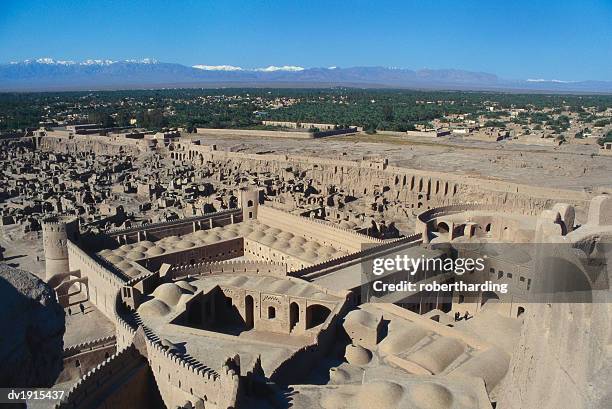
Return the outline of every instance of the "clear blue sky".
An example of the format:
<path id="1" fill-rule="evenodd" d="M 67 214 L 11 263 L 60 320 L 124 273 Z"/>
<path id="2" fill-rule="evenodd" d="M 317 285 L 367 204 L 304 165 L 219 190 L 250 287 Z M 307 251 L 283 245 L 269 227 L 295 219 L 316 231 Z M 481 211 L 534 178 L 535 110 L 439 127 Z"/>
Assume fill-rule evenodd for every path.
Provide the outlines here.
<path id="1" fill-rule="evenodd" d="M 143 1 L 73 0 L 0 0 L 0 62 L 46 57 L 79 61 L 87 58 L 124 59 L 151 57 L 165 62 L 214 65 L 228 64 L 251 68 L 272 65 L 297 65 L 306 67 L 351 66 L 386 66 L 410 68 L 454 68 L 495 73 L 505 78 L 537 78 L 571 80 L 612 80 L 612 0 L 370 0 L 313 0 L 243 1 L 223 0 L 211 1 L 151 0 Z"/>

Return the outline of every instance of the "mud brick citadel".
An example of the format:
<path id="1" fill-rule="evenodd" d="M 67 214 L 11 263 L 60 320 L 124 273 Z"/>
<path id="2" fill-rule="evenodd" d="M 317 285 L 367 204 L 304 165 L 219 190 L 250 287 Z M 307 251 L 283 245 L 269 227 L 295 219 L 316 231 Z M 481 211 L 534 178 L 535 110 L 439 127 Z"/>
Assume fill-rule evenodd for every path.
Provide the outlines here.
<path id="1" fill-rule="evenodd" d="M 582 408 L 584 400 L 603 408 L 610 398 L 603 371 L 609 370 L 612 310 L 609 298 L 610 269 L 592 269 L 593 260 L 611 260 L 607 245 L 612 237 L 612 195 L 557 189 L 391 166 L 384 157 L 368 157 L 356 162 L 344 155 L 334 158 L 221 150 L 204 139 L 173 132 L 98 136 L 42 129 L 33 136 L 13 143 L 14 151 L 29 155 L 55 187 L 42 179 L 36 183 L 45 193 L 41 223 L 47 281 L 62 307 L 76 309 L 76 304 L 87 302 L 112 324 L 113 334 L 66 347 L 59 382 L 69 387 L 58 408 L 286 408 L 526 408 L 545 401 L 558 406 Z M 442 259 L 486 256 L 485 271 L 464 274 L 463 280 L 470 283 L 506 283 L 508 292 L 387 292 L 368 299 L 362 268 L 376 258 L 396 256 Z M 560 283 L 580 283 L 579 299 L 543 302 L 536 297 L 550 288 L 551 273 Z M 548 269 L 548 246 L 566 246 L 569 251 L 560 256 L 568 274 L 556 278 Z M 414 276 L 417 283 L 453 283 L 457 276 L 438 270 L 421 270 Z M 380 277 L 386 283 L 397 283 L 408 275 L 401 270 Z M 12 187 L 16 191 L 30 189 L 26 182 Z M 22 217 L 16 211 L 3 219 Z M 87 174 L 84 168 L 104 170 Z"/>

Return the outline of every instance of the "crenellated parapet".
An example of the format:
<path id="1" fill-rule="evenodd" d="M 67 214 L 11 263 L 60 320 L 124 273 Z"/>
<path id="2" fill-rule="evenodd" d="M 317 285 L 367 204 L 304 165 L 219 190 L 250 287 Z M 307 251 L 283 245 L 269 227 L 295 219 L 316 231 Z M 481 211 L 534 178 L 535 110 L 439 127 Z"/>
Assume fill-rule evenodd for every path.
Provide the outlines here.
<path id="1" fill-rule="evenodd" d="M 143 330 L 146 346 L 147 358 L 165 404 L 170 407 L 176 406 L 187 400 L 197 403 L 212 404 L 219 408 L 227 409 L 235 407 L 240 385 L 240 375 L 224 364 L 219 372 L 209 367 L 187 354 L 180 354 L 171 349 L 151 330 L 138 318 L 136 318 Z M 177 389 L 181 393 L 176 393 Z"/>
<path id="2" fill-rule="evenodd" d="M 205 220 L 211 218 L 240 213 L 241 209 L 226 209 L 215 212 L 212 212 L 197 216 L 183 218 L 176 220 L 172 220 L 155 223 L 151 223 L 143 225 L 126 228 L 112 228 L 105 231 L 106 235 L 113 236 L 134 233 L 138 231 L 162 227 L 172 226 L 178 223 L 185 223 Z"/>
<path id="3" fill-rule="evenodd" d="M 201 262 L 184 265 L 179 264 L 171 266 L 168 272 L 173 279 L 189 276 L 195 276 L 219 274 L 254 274 L 280 276 L 287 276 L 287 267 L 286 263 L 268 261 L 248 260 L 225 260 L 227 261 Z"/>
<path id="4" fill-rule="evenodd" d="M 122 349 L 108 358 L 88 372 L 75 383 L 66 393 L 61 401 L 55 405 L 55 409 L 70 409 L 95 408 L 100 403 L 109 399 L 109 394 L 114 386 L 121 382 L 126 382 L 139 367 L 144 368 L 146 363 L 138 351 L 132 346 Z"/>
<path id="5" fill-rule="evenodd" d="M 421 240 L 421 233 L 417 233 L 412 235 L 407 236 L 397 239 L 383 241 L 383 243 L 378 245 L 368 245 L 362 250 L 348 254 L 344 256 L 330 259 L 323 262 L 294 271 L 290 274 L 295 277 L 307 277 L 312 278 L 318 274 L 326 274 L 325 270 L 334 267 L 338 267 L 346 263 L 353 262 L 359 262 L 364 258 L 372 254 L 379 252 L 383 252 L 386 250 L 405 243 L 419 243 Z"/>
<path id="6" fill-rule="evenodd" d="M 63 352 L 64 359 L 72 356 L 91 351 L 95 349 L 103 348 L 115 345 L 117 340 L 115 334 L 110 336 L 104 337 L 88 341 L 70 346 L 64 349 L 64 354 Z"/>

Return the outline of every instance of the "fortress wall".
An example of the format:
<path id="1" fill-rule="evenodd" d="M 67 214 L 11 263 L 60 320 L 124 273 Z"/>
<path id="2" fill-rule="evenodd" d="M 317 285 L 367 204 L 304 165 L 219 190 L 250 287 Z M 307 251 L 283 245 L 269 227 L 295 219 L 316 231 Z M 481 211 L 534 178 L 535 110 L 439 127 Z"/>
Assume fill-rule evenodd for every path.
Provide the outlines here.
<path id="1" fill-rule="evenodd" d="M 126 243 L 135 243 L 141 240 L 149 240 L 154 241 L 174 235 L 179 236 L 199 230 L 205 230 L 210 228 L 211 222 L 213 227 L 220 226 L 224 226 L 242 221 L 242 213 L 240 209 L 229 209 L 216 212 L 208 213 L 201 216 L 191 217 L 168 221 L 137 226 L 125 229 L 112 229 L 105 232 L 109 237 L 121 240 Z"/>
<path id="2" fill-rule="evenodd" d="M 241 237 L 220 241 L 212 244 L 186 249 L 144 259 L 137 262 L 152 272 L 158 270 L 163 263 L 174 265 L 185 265 L 208 261 L 208 262 L 225 260 L 240 257 L 244 254 L 244 243 Z"/>
<path id="3" fill-rule="evenodd" d="M 115 324 L 115 329 L 117 345 L 117 349 L 120 350 L 126 348 L 132 344 L 134 337 L 136 333 L 136 325 L 132 325 L 125 320 L 119 313 L 123 307 L 122 302 L 121 293 L 117 292 L 115 295 L 115 305 L 113 317 L 113 321 Z"/>
<path id="4" fill-rule="evenodd" d="M 110 321 L 115 321 L 115 297 L 125 282 L 115 274 L 107 269 L 95 259 L 90 256 L 72 242 L 68 240 L 68 251 L 71 271 L 81 270 L 81 277 L 87 277 L 88 281 L 87 287 L 89 292 L 89 299 Z"/>
<path id="5" fill-rule="evenodd" d="M 586 207 L 589 196 L 586 192 L 524 185 L 504 181 L 479 178 L 456 174 L 411 169 L 386 165 L 385 161 L 353 161 L 337 159 L 316 158 L 297 155 L 261 155 L 233 152 L 204 150 L 203 146 L 184 144 L 176 145 L 185 152 L 184 159 L 190 158 L 218 163 L 230 163 L 234 166 L 259 172 L 268 171 L 283 175 L 288 167 L 298 171 L 306 171 L 318 184 L 342 186 L 345 190 L 359 195 L 372 193 L 370 186 L 389 187 L 391 196 L 405 202 L 410 206 L 425 208 L 467 201 L 476 201 L 498 205 L 505 209 L 517 211 L 521 213 L 534 214 L 556 202 L 562 201 L 572 204 L 582 212 Z"/>
<path id="6" fill-rule="evenodd" d="M 346 267 L 345 263 L 361 263 L 364 258 L 375 253 L 381 252 L 381 253 L 388 249 L 404 243 L 413 243 L 415 246 L 421 242 L 421 233 L 415 234 L 398 239 L 387 241 L 378 245 L 369 245 L 365 249 L 352 253 L 346 255 L 342 257 L 331 259 L 290 273 L 294 277 L 307 277 L 308 281 L 321 275 L 324 275 L 330 273 L 326 269 L 335 267 L 340 268 Z"/>
<path id="7" fill-rule="evenodd" d="M 245 238 L 244 241 L 244 254 L 249 257 L 261 262 L 274 262 L 281 263 L 286 266 L 286 269 L 290 270 L 295 270 L 312 265 L 312 263 L 298 258 L 253 240 Z"/>
<path id="8" fill-rule="evenodd" d="M 264 224 L 297 234 L 309 240 L 315 240 L 327 245 L 340 245 L 344 251 L 352 252 L 359 251 L 362 243 L 374 243 L 382 241 L 357 233 L 351 230 L 335 227 L 325 222 L 315 219 L 309 219 L 295 216 L 285 212 L 265 206 L 260 206 L 258 212 L 257 219 Z"/>
<path id="9" fill-rule="evenodd" d="M 256 138 L 261 137 L 286 138 L 311 139 L 315 137 L 315 133 L 304 131 L 293 131 L 255 130 L 233 129 L 196 128 L 196 133 L 205 136 L 240 136 Z"/>
<path id="10" fill-rule="evenodd" d="M 191 276 L 222 274 L 251 274 L 268 275 L 282 277 L 286 276 L 287 268 L 285 264 L 276 262 L 270 262 L 250 260 L 239 261 L 229 260 L 230 261 L 212 262 L 201 262 L 193 264 L 183 265 L 173 265 L 169 271 L 171 278 L 175 280 L 184 277 Z"/>
<path id="11" fill-rule="evenodd" d="M 311 157 L 300 155 L 261 155 L 235 152 L 217 151 L 208 146 L 181 142 L 176 142 L 171 146 L 176 150 L 168 152 L 183 160 L 191 160 L 202 165 L 202 161 L 222 162 L 236 162 L 237 166 L 260 171 L 274 171 L 280 174 L 288 167 L 310 172 L 318 184 L 333 184 L 359 193 L 366 185 L 365 194 L 369 194 L 367 186 L 377 185 L 390 187 L 393 194 L 401 199 L 403 194 L 417 208 L 419 203 L 425 208 L 444 204 L 463 201 L 480 201 L 484 203 L 500 202 L 506 208 L 510 209 L 519 207 L 521 213 L 537 211 L 549 207 L 551 203 L 562 201 L 576 206 L 579 213 L 583 211 L 589 198 L 589 194 L 578 191 L 524 185 L 508 182 L 448 173 L 411 169 L 387 165 L 385 161 L 356 161 Z M 45 136 L 41 141 L 41 147 L 45 150 L 64 152 L 88 151 L 106 154 L 118 154 L 122 149 L 125 154 L 140 154 L 139 145 L 120 144 L 105 137 L 78 136 L 78 140 L 54 136 Z M 277 132 L 273 131 L 254 131 L 214 130 L 223 133 L 245 132 L 251 136 L 255 132 Z M 406 193 L 409 189 L 405 186 L 410 186 L 409 192 L 423 194 L 421 198 L 411 198 Z M 449 195 L 454 199 L 449 200 Z"/>
<path id="12" fill-rule="evenodd" d="M 117 155 L 121 154 L 138 155 L 147 149 L 143 143 L 135 143 L 127 138 L 123 138 L 121 143 L 116 142 L 112 143 L 110 139 L 104 136 L 76 136 L 72 138 L 65 137 L 51 136 L 48 135 L 41 138 L 40 148 L 44 151 L 63 153 L 89 152 L 104 155 Z"/>
<path id="13" fill-rule="evenodd" d="M 149 363 L 164 402 L 167 407 L 181 407 L 186 399 L 194 403 L 199 400 L 220 409 L 234 408 L 239 391 L 240 382 L 238 374 L 224 365 L 221 374 L 185 354 L 180 356 L 168 351 L 161 343 L 158 337 L 151 331 L 143 326 Z"/>
<path id="14" fill-rule="evenodd" d="M 149 401 L 148 396 L 149 392 L 147 378 L 148 371 L 146 362 L 134 347 L 129 347 L 118 352 L 105 360 L 82 377 L 65 395 L 62 401 L 55 406 L 56 409 L 80 409 L 99 408 L 101 403 L 107 407 L 140 407 Z"/>
<path id="15" fill-rule="evenodd" d="M 71 380 L 75 380 L 80 378 L 100 363 L 117 352 L 115 336 L 110 336 L 78 344 L 64 349 L 63 369 L 56 382 L 59 383 Z"/>
<path id="16" fill-rule="evenodd" d="M 70 346 L 64 349 L 64 359 L 86 352 L 101 348 L 108 347 L 106 346 L 116 345 L 116 340 L 115 336 L 108 336 L 89 341 L 88 341 Z"/>
<path id="17" fill-rule="evenodd" d="M 609 407 L 610 401 L 611 354 L 612 336 L 612 305 L 606 302 L 563 304 L 530 304 L 521 333 L 521 338 L 513 353 L 506 387 L 499 398 L 497 408 L 504 409 L 539 408 L 546 409 L 568 408 L 579 409 L 591 409 Z"/>

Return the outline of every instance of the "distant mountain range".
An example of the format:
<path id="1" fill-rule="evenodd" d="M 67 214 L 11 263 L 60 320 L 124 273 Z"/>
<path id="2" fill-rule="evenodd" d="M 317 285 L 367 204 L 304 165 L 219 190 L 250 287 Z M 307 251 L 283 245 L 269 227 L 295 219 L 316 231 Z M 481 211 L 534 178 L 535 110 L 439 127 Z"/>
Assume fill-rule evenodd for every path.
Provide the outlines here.
<path id="1" fill-rule="evenodd" d="M 334 86 L 461 90 L 485 90 L 545 92 L 612 93 L 612 81 L 569 81 L 536 79 L 514 80 L 502 79 L 493 74 L 450 69 L 428 69 L 414 70 L 399 68 L 373 67 L 352 67 L 306 68 L 295 66 L 271 66 L 263 68 L 248 69 L 227 65 L 212 66 L 206 65 L 185 66 L 180 64 L 159 62 L 152 59 L 115 61 L 109 60 L 87 60 L 82 62 L 66 61 L 45 58 L 0 64 L 0 91 L 46 91 L 198 87 L 325 87 Z"/>

